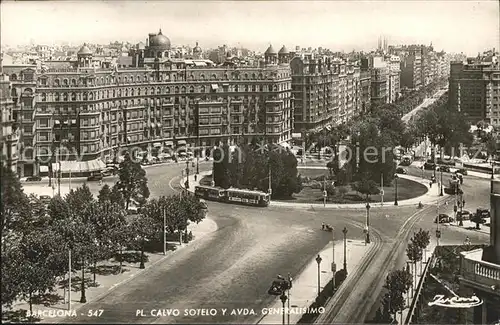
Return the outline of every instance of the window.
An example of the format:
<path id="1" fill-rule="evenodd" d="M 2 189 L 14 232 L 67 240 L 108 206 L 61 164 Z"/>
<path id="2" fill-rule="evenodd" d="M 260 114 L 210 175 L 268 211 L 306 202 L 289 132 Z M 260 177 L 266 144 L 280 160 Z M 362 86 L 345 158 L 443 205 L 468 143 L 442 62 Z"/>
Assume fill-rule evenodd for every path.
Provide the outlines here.
<path id="1" fill-rule="evenodd" d="M 216 135 L 221 134 L 221 129 L 219 128 L 215 128 L 211 130 L 211 134 Z"/>
<path id="2" fill-rule="evenodd" d="M 209 123 L 209 118 L 207 117 L 200 117 L 199 120 L 199 124 L 202 125 L 208 125 Z"/>
<path id="3" fill-rule="evenodd" d="M 33 130 L 32 131 L 32 126 L 24 126 L 23 131 L 25 132 L 23 133 L 30 134 L 31 134 Z"/>
<path id="4" fill-rule="evenodd" d="M 199 132 L 200 135 L 207 135 L 209 134 L 209 130 L 207 129 L 200 129 Z"/>
<path id="5" fill-rule="evenodd" d="M 45 102 L 46 100 L 46 95 L 47 94 L 43 93 L 41 95 L 41 101 Z"/>
<path id="6" fill-rule="evenodd" d="M 54 85 L 57 87 L 60 86 L 60 80 L 59 79 L 55 79 L 54 81 Z"/>
<path id="7" fill-rule="evenodd" d="M 219 117 L 212 117 L 210 121 L 212 125 L 213 124 L 220 124 L 221 122 L 221 118 Z"/>

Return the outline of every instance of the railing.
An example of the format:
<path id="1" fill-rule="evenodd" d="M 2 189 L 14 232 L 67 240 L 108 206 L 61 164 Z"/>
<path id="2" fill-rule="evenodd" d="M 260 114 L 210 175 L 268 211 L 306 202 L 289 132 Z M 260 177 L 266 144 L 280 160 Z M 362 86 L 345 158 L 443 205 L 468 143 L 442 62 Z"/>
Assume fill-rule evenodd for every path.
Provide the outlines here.
<path id="1" fill-rule="evenodd" d="M 470 260 L 472 259 L 467 258 L 467 255 L 464 255 L 462 267 L 462 275 L 464 279 L 473 282 L 475 282 L 490 286 L 500 283 L 500 265 L 495 264 L 484 261 Z"/>

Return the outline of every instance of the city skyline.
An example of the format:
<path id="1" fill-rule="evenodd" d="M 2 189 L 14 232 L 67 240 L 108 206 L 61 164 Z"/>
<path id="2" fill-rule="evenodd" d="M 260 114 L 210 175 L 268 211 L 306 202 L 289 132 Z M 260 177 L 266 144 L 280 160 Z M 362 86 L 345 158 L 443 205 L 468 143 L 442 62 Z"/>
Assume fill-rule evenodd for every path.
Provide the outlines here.
<path id="1" fill-rule="evenodd" d="M 2 44 L 11 46 L 26 45 L 33 41 L 37 44 L 51 45 L 55 43 L 67 42 L 76 46 L 85 42 L 105 44 L 114 41 L 145 42 L 148 33 L 157 32 L 161 28 L 164 35 L 168 36 L 173 44 L 180 45 L 194 44 L 197 40 L 204 49 L 223 45 L 244 47 L 263 52 L 271 43 L 275 48 L 284 45 L 288 47 L 323 47 L 335 50 L 369 50 L 377 47 L 378 38 L 382 35 L 387 37 L 389 44 L 433 44 L 436 50 L 444 50 L 448 52 L 461 52 L 472 55 L 497 46 L 500 42 L 499 29 L 499 5 L 497 1 L 437 1 L 433 2 L 419 1 L 351 1 L 317 1 L 313 2 L 291 1 L 190 1 L 182 2 L 170 1 L 166 2 L 150 1 L 142 2 L 116 1 L 72 2 L 49 1 L 45 2 L 3 2 L 1 14 L 2 28 Z"/>

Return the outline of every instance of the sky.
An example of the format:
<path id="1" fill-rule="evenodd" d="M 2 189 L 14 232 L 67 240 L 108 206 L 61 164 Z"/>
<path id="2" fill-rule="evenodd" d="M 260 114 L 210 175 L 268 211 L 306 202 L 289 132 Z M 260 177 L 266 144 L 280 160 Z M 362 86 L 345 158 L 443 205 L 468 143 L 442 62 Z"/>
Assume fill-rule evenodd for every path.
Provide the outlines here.
<path id="1" fill-rule="evenodd" d="M 1 45 L 17 46 L 31 43 L 50 45 L 63 42 L 78 46 L 84 42 L 106 44 L 113 41 L 145 42 L 149 33 L 158 32 L 160 27 L 164 35 L 168 36 L 174 45 L 194 45 L 197 40 L 203 49 L 223 45 L 244 47 L 263 52 L 271 43 L 276 48 L 286 45 L 290 49 L 296 46 L 315 48 L 321 46 L 335 51 L 368 50 L 376 47 L 380 35 L 385 35 L 390 44 L 433 44 L 436 50 L 474 55 L 487 49 L 500 48 L 499 1 L 492 0 L 474 1 L 470 0 L 456 1 L 450 0 L 418 1 L 408 0 L 334 1 L 187 1 L 93 1 L 1 1 Z"/>

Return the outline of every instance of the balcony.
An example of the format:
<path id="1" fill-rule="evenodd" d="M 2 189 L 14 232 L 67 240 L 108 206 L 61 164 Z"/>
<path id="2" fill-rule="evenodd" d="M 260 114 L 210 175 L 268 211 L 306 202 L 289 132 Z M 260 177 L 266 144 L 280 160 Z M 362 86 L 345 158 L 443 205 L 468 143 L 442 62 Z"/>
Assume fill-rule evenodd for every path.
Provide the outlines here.
<path id="1" fill-rule="evenodd" d="M 500 284 L 500 265 L 488 262 L 482 260 L 483 249 L 478 249 L 468 252 L 462 252 L 462 280 L 467 283 L 479 287 L 489 287 Z"/>

